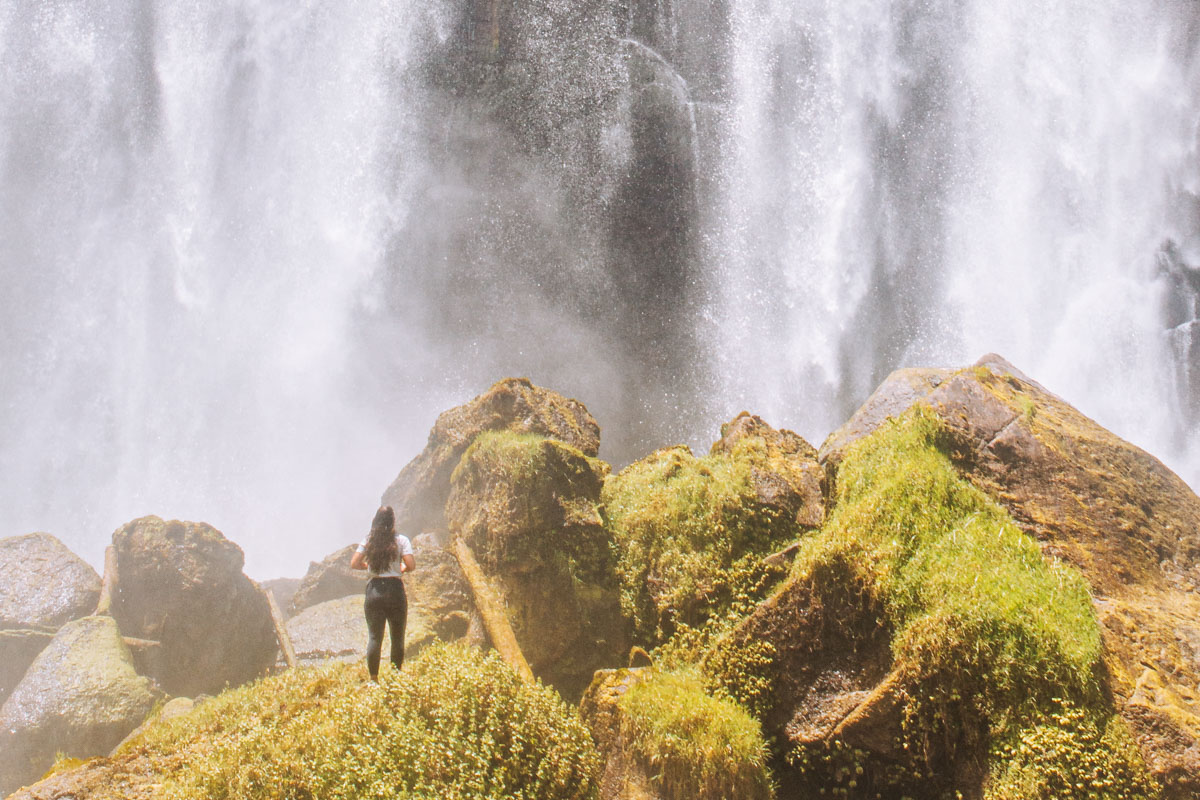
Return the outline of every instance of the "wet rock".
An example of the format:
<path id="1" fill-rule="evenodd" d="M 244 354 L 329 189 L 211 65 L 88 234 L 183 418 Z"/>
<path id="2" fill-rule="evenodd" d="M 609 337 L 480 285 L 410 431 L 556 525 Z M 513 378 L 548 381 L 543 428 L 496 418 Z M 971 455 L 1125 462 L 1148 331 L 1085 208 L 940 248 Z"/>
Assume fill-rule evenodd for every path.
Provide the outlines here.
<path id="1" fill-rule="evenodd" d="M 327 556 L 319 562 L 311 562 L 307 573 L 301 580 L 290 603 L 289 616 L 293 616 L 312 606 L 328 601 L 364 592 L 367 578 L 367 571 L 350 569 L 350 560 L 357 547 L 357 542 L 343 547 Z"/>
<path id="2" fill-rule="evenodd" d="M 1200 512 L 1200 500 L 1182 480 L 1151 455 L 1117 437 L 1026 376 L 999 356 L 990 353 L 970 368 L 958 370 L 903 370 L 892 375 L 843 428 L 822 445 L 821 457 L 832 471 L 846 447 L 917 402 L 934 411 L 947 430 L 946 448 L 962 474 L 1005 507 L 1021 527 L 1040 541 L 1044 553 L 1076 565 L 1090 582 L 1104 637 L 1110 689 L 1168 797 L 1193 797 L 1200 791 L 1200 694 Z"/>
<path id="3" fill-rule="evenodd" d="M 148 680 L 136 674 L 114 619 L 107 617 L 86 617 L 63 626 L 53 640 L 35 660 L 18 686 L 0 709 L 0 794 L 6 795 L 25 783 L 32 782 L 49 768 L 58 752 L 81 758 L 106 754 L 145 718 L 157 699 Z"/>
<path id="4" fill-rule="evenodd" d="M 617 704 L 621 697 L 649 672 L 646 668 L 631 669 L 608 669 L 597 671 L 581 700 L 580 707 L 581 715 L 590 728 L 604 760 L 604 769 L 601 777 L 600 800 L 660 800 L 661 796 L 655 791 L 649 771 L 632 754 L 621 734 L 621 713 Z"/>
<path id="5" fill-rule="evenodd" d="M 333 660 L 357 661 L 365 658 L 368 633 L 364 613 L 364 596 L 360 594 L 323 602 L 305 609 L 288 621 L 287 626 L 298 659 L 301 663 L 318 664 Z M 461 638 L 466 635 L 468 625 L 464 624 L 458 637 L 439 637 L 434 625 L 437 621 L 427 610 L 412 603 L 410 598 L 405 640 L 405 658 L 413 656 L 437 638 Z M 390 650 L 390 632 L 386 632 L 382 651 L 384 663 Z"/>
<path id="6" fill-rule="evenodd" d="M 262 589 L 271 592 L 280 611 L 287 616 L 291 616 L 291 611 L 293 599 L 302 582 L 301 578 L 277 578 L 261 582 Z"/>
<path id="7" fill-rule="evenodd" d="M 721 426 L 721 438 L 711 447 L 711 453 L 746 459 L 751 465 L 751 478 L 759 503 L 764 507 L 777 509 L 792 517 L 800 528 L 818 528 L 824 520 L 823 471 L 818 462 L 817 452 L 806 440 L 789 430 L 776 430 L 757 416 L 742 411 L 735 419 Z"/>
<path id="8" fill-rule="evenodd" d="M 0 584 L 0 628 L 28 628 L 43 627 L 55 629 L 67 622 L 93 613 L 99 600 L 101 581 L 96 571 L 49 533 L 34 533 L 0 539 L 0 572 L 5 578 Z"/>
<path id="9" fill-rule="evenodd" d="M 481 432 L 488 431 L 506 431 L 538 434 L 564 442 L 594 458 L 599 449 L 599 427 L 582 403 L 549 390 L 534 386 L 526 379 L 509 378 L 499 382 L 470 402 L 441 414 L 432 429 L 425 449 L 404 468 L 383 495 L 382 503 L 394 507 L 398 530 L 414 533 L 447 529 L 443 511 L 450 489 L 450 478 L 462 455 Z"/>
<path id="10" fill-rule="evenodd" d="M 925 397 L 953 374 L 956 370 L 936 368 L 907 368 L 894 371 L 880 385 L 846 423 L 829 435 L 821 446 L 818 454 L 820 462 L 835 467 L 841 460 L 845 450 L 852 443 L 868 435 L 880 426 L 888 417 L 898 417 L 919 400 Z"/>
<path id="11" fill-rule="evenodd" d="M 47 631 L 32 629 L 17 629 L 13 630 L 0 630 L 0 705 L 4 702 L 12 692 L 36 657 L 51 641 L 54 634 Z"/>
<path id="12" fill-rule="evenodd" d="M 558 687 L 567 697 L 579 695 L 597 667 L 617 662 L 628 649 L 611 560 L 611 538 L 596 507 L 608 466 L 571 446 L 539 436 L 504 432 L 481 435 L 466 453 L 454 474 L 446 514 L 453 536 L 462 537 L 502 596 L 516 639 L 534 673 Z"/>
<path id="13" fill-rule="evenodd" d="M 112 612 L 125 636 L 160 641 L 163 647 L 156 657 L 159 671 L 152 675 L 168 693 L 185 696 L 217 692 L 229 685 L 237 685 L 256 678 L 274 663 L 277 644 L 267 600 L 242 572 L 244 557 L 241 549 L 208 524 L 165 520 L 151 516 L 132 521 L 113 533 L 120 581 Z"/>

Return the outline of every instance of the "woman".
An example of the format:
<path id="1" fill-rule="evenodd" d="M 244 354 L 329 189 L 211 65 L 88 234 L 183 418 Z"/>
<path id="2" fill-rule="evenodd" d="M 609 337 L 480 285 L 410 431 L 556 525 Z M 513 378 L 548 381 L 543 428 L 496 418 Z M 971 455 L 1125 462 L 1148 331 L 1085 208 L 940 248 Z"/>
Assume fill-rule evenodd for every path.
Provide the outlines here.
<path id="1" fill-rule="evenodd" d="M 350 565 L 352 569 L 368 569 L 369 577 L 366 588 L 364 609 L 368 628 L 367 662 L 371 681 L 377 682 L 385 623 L 390 626 L 392 662 L 398 671 L 403 663 L 407 607 L 406 595 L 401 575 L 414 569 L 415 564 L 411 542 L 407 537 L 396 533 L 394 512 L 391 507 L 383 506 L 376 512 L 369 535 L 359 546 L 352 556 Z"/>

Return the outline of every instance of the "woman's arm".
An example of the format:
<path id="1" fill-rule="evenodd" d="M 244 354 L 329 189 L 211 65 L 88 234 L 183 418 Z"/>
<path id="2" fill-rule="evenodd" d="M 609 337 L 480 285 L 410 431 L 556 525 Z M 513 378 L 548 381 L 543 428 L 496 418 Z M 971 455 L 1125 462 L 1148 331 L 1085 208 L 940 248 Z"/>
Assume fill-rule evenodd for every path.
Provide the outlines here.
<path id="1" fill-rule="evenodd" d="M 413 554 L 407 554 L 402 557 L 401 572 L 412 572 L 415 568 L 415 560 Z"/>
<path id="2" fill-rule="evenodd" d="M 350 568 L 356 570 L 362 570 L 367 568 L 367 565 L 364 553 L 355 551 L 352 555 L 350 563 Z"/>

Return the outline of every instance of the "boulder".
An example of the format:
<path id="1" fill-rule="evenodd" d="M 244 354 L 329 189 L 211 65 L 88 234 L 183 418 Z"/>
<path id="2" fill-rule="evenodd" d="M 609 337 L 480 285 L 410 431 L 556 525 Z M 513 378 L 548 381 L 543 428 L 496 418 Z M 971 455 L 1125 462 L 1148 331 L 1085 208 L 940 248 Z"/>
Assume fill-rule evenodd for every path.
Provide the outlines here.
<path id="1" fill-rule="evenodd" d="M 35 660 L 18 686 L 0 709 L 0 794 L 5 796 L 23 784 L 35 780 L 51 766 L 58 752 L 81 758 L 106 754 L 143 721 L 157 700 L 149 680 L 136 674 L 116 623 L 111 617 L 86 617 L 63 626 L 53 640 Z"/>
<path id="2" fill-rule="evenodd" d="M 288 621 L 287 628 L 299 662 L 305 664 L 319 664 L 334 660 L 357 661 L 365 658 L 368 633 L 363 609 L 364 596 L 360 594 L 323 602 L 305 609 Z M 439 638 L 450 639 L 462 638 L 467 633 L 469 622 L 464 614 L 461 626 L 440 638 L 435 628 L 435 621 L 428 611 L 410 602 L 406 629 L 405 658 L 413 656 L 427 645 Z M 382 652 L 384 663 L 390 650 L 390 633 L 386 633 Z"/>
<path id="3" fill-rule="evenodd" d="M 363 570 L 351 570 L 350 560 L 357 547 L 357 542 L 345 546 L 325 557 L 319 562 L 311 562 L 308 571 L 302 579 L 291 600 L 288 611 L 288 616 L 293 616 L 310 607 L 327 601 L 363 593 L 367 579 L 367 573 Z"/>
<path id="4" fill-rule="evenodd" d="M 187 696 L 218 692 L 229 685 L 238 685 L 262 675 L 275 661 L 277 641 L 267 599 L 242 572 L 244 557 L 240 548 L 206 523 L 167 521 L 150 515 L 127 524 L 113 534 L 119 584 L 112 611 L 124 635 L 162 642 L 154 677 L 169 694 Z"/>
<path id="5" fill-rule="evenodd" d="M 260 582 L 263 589 L 271 593 L 282 614 L 290 617 L 293 599 L 303 580 L 299 578 L 278 578 Z"/>
<path id="6" fill-rule="evenodd" d="M 597 507 L 608 465 L 569 445 L 542 436 L 507 432 L 490 432 L 476 439 L 455 471 L 445 513 L 453 536 L 462 537 L 503 599 L 516 640 L 534 673 L 560 689 L 567 696 L 579 697 L 597 667 L 618 662 L 627 649 L 627 636 L 621 615 L 615 577 L 612 570 L 611 541 Z"/>
<path id="7" fill-rule="evenodd" d="M 1004 506 L 1021 527 L 1040 541 L 1043 552 L 1080 568 L 1090 584 L 1104 639 L 1110 688 L 1154 775 L 1163 783 L 1167 797 L 1194 797 L 1200 788 L 1200 500 L 1182 480 L 1151 455 L 1117 437 L 1026 376 L 999 356 L 989 354 L 971 367 L 959 370 L 902 370 L 890 376 L 844 427 L 830 436 L 821 449 L 821 458 L 832 473 L 849 445 L 916 403 L 936 413 L 947 433 L 945 445 L 961 474 Z"/>
<path id="8" fill-rule="evenodd" d="M 737 594 L 755 583 L 764 587 L 786 572 L 786 554 L 767 558 L 807 531 L 820 526 L 824 518 L 823 475 L 814 449 L 797 434 L 772 428 L 760 418 L 744 412 L 724 426 L 709 455 L 697 458 L 685 444 L 661 449 L 632 464 L 606 481 L 603 493 L 604 514 L 616 542 L 624 612 L 633 618 L 638 641 L 649 646 L 666 640 L 682 625 L 695 627 L 725 610 Z"/>
<path id="9" fill-rule="evenodd" d="M 4 702 L 12 692 L 36 657 L 51 641 L 54 634 L 47 631 L 32 629 L 16 629 L 12 630 L 0 630 L 0 705 Z"/>
<path id="10" fill-rule="evenodd" d="M 776 509 L 794 519 L 797 526 L 803 528 L 818 528 L 824 520 L 823 472 L 818 460 L 818 453 L 805 439 L 789 430 L 776 430 L 759 417 L 744 411 L 735 418 L 721 427 L 721 438 L 712 445 L 710 453 L 745 459 L 750 463 L 751 479 L 758 501 L 763 507 Z"/>
<path id="11" fill-rule="evenodd" d="M 382 504 L 393 506 L 398 530 L 409 531 L 409 535 L 430 530 L 445 530 L 447 526 L 443 511 L 450 489 L 450 478 L 461 457 L 476 437 L 484 431 L 506 431 L 538 434 L 564 442 L 592 457 L 597 455 L 599 447 L 599 426 L 582 403 L 549 390 L 534 386 L 526 379 L 509 378 L 499 382 L 470 402 L 440 414 L 430 434 L 426 448 L 404 468 L 382 496 Z"/>
<path id="12" fill-rule="evenodd" d="M 0 628 L 57 628 L 67 622 L 94 613 L 99 599 L 102 582 L 96 571 L 53 536 L 46 532 L 0 539 L 0 572 L 5 578 L 0 584 Z"/>
<path id="13" fill-rule="evenodd" d="M 648 672 L 647 668 L 631 669 L 608 669 L 597 671 L 580 702 L 581 715 L 590 728 L 604 760 L 604 768 L 601 776 L 599 800 L 664 800 L 653 784 L 650 770 L 633 756 L 622 735 L 621 714 L 617 701 Z"/>

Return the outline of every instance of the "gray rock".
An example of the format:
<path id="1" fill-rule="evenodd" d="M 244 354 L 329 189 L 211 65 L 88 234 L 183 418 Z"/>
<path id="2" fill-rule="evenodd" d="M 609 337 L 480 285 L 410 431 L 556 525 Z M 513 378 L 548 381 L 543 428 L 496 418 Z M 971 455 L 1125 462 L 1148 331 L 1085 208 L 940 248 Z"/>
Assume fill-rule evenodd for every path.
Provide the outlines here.
<path id="1" fill-rule="evenodd" d="M 599 426 L 583 404 L 547 389 L 534 386 L 527 378 L 508 378 L 493 385 L 488 391 L 465 404 L 442 413 L 431 430 L 426 448 L 405 466 L 382 497 L 382 504 L 394 507 L 398 530 L 415 533 L 430 530 L 445 530 L 447 526 L 443 512 L 450 490 L 451 476 L 461 457 L 477 435 L 485 431 L 498 430 L 539 434 L 567 443 L 591 457 L 598 453 L 600 437 Z"/>
<path id="2" fill-rule="evenodd" d="M 0 703 L 4 702 L 12 692 L 36 657 L 52 641 L 53 633 L 31 629 L 18 629 L 16 630 L 0 630 Z"/>
<path id="3" fill-rule="evenodd" d="M 309 664 L 317 664 L 332 660 L 355 661 L 365 658 L 368 632 L 364 614 L 364 596 L 359 594 L 323 602 L 305 609 L 288 621 L 287 628 L 299 662 Z M 414 655 L 437 637 L 429 611 L 410 603 L 406 632 L 405 658 Z M 390 649 L 390 635 L 385 633 L 382 656 L 385 663 Z"/>
<path id="4" fill-rule="evenodd" d="M 67 622 L 92 613 L 97 606 L 102 582 L 96 571 L 49 533 L 34 533 L 25 535 L 0 539 L 0 574 L 5 578 L 0 584 L 0 628 L 23 628 L 46 627 L 55 629 Z"/>
<path id="5" fill-rule="evenodd" d="M 149 680 L 136 674 L 116 623 L 111 617 L 93 616 L 70 622 L 62 628 L 34 662 L 0 710 L 0 795 L 6 795 L 41 776 L 52 764 L 58 752 L 83 758 L 106 754 L 142 722 L 157 700 Z"/>
<path id="6" fill-rule="evenodd" d="M 216 693 L 228 685 L 238 685 L 262 675 L 274 662 L 278 644 L 266 598 L 242 572 L 244 557 L 241 549 L 208 524 L 165 520 L 151 516 L 132 521 L 113 533 L 120 581 L 112 612 L 125 636 L 161 641 L 162 651 L 156 655 L 157 671 L 152 676 L 172 695 L 191 696 L 204 692 Z"/>
<path id="7" fill-rule="evenodd" d="M 301 581 L 290 602 L 288 612 L 289 616 L 295 616 L 307 608 L 329 601 L 364 592 L 367 575 L 366 571 L 350 569 L 350 559 L 358 544 L 352 543 L 330 554 L 319 562 L 311 562 L 307 573 Z"/>

